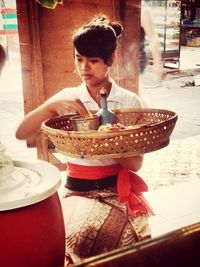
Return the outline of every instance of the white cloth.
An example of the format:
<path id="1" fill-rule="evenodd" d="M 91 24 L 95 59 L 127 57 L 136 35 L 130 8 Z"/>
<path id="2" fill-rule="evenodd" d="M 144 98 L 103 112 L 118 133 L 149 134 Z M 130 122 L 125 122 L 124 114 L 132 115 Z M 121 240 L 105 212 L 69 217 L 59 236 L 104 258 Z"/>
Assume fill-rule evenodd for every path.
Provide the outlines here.
<path id="1" fill-rule="evenodd" d="M 140 99 L 137 94 L 121 87 L 117 85 L 114 81 L 115 80 L 111 80 L 112 84 L 110 93 L 107 99 L 108 107 L 109 109 L 113 110 L 117 109 L 134 108 L 140 108 L 142 107 L 142 103 Z M 80 99 L 85 106 L 88 110 L 99 110 L 99 106 L 98 105 L 90 95 L 88 91 L 85 83 L 82 83 L 80 86 L 71 88 L 65 88 L 60 91 L 55 95 L 48 100 L 47 101 L 57 100 L 62 99 L 71 100 Z M 65 157 L 66 161 L 66 162 L 70 162 L 76 164 L 88 166 L 94 166 L 111 165 L 115 163 L 115 161 L 113 160 L 91 160 L 81 159 L 69 157 Z"/>

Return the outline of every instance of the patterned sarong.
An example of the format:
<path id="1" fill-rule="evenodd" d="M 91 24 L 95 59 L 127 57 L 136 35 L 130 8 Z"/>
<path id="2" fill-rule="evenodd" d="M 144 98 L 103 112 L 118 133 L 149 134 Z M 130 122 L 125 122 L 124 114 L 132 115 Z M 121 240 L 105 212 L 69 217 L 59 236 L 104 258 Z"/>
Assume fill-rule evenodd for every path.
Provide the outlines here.
<path id="1" fill-rule="evenodd" d="M 141 215 L 135 218 L 127 214 L 127 209 L 125 204 L 119 202 L 117 194 L 111 190 L 95 191 L 83 192 L 81 196 L 79 192 L 72 191 L 66 189 L 65 196 L 62 200 L 63 212 L 65 222 L 66 234 L 66 261 L 73 262 L 92 256 L 118 248 L 133 244 L 141 239 L 149 237 L 151 234 L 148 222 L 148 215 Z"/>
<path id="2" fill-rule="evenodd" d="M 120 196 L 117 187 L 108 189 L 83 192 L 73 191 L 66 188 L 63 195 L 62 203 L 66 232 L 66 262 L 73 263 L 85 258 L 109 251 L 114 249 L 133 244 L 138 241 L 144 238 L 150 237 L 151 233 L 148 221 L 148 216 L 151 211 L 142 196 L 142 192 L 137 191 L 143 186 L 137 180 L 136 181 L 136 192 L 131 192 L 131 201 L 128 200 L 130 188 L 129 187 L 132 187 L 132 181 L 130 185 L 129 177 L 125 171 L 126 178 L 125 182 L 129 183 L 127 191 L 125 186 Z M 78 171 L 76 176 L 82 175 L 82 172 Z M 70 164 L 69 168 L 69 172 L 71 175 L 71 167 L 74 168 Z M 123 169 L 121 174 L 123 177 L 124 171 Z M 134 211 L 134 207 L 137 212 L 136 214 Z M 136 179 L 139 176 L 135 176 Z"/>

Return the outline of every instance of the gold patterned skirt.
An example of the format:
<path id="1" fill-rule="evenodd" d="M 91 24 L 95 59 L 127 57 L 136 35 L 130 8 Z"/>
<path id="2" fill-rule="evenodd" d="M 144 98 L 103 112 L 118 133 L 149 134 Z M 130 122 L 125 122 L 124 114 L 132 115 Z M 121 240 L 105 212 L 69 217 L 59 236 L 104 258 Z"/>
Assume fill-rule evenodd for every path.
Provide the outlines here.
<path id="1" fill-rule="evenodd" d="M 118 248 L 133 244 L 138 241 L 151 236 L 151 233 L 148 221 L 148 216 L 144 215 L 134 218 L 126 213 L 127 212 L 125 204 L 119 202 L 117 193 L 115 188 L 112 188 L 99 191 L 78 192 L 66 189 L 61 200 L 63 210 L 63 214 L 65 222 L 66 240 L 66 263 L 74 263 L 82 259 L 100 254 Z"/>

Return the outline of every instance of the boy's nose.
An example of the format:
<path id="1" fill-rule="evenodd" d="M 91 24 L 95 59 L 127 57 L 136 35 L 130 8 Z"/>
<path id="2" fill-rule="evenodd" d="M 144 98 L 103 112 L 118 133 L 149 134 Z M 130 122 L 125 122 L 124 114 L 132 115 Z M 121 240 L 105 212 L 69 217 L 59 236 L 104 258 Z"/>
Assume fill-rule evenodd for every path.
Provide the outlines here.
<path id="1" fill-rule="evenodd" d="M 89 67 L 89 65 L 87 61 L 86 61 L 84 62 L 83 62 L 82 66 L 81 66 L 84 71 L 86 68 L 86 71 Z"/>

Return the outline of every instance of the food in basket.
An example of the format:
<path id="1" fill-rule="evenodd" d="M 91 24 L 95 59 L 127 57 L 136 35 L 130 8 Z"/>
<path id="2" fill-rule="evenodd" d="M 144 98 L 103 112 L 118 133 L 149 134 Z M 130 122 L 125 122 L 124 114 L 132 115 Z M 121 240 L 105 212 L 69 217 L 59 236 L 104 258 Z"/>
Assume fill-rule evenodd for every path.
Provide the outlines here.
<path id="1" fill-rule="evenodd" d="M 127 130 L 131 130 L 140 128 L 144 126 L 146 126 L 146 124 L 139 124 L 141 125 L 137 124 L 139 125 L 129 125 L 124 129 Z"/>
<path id="2" fill-rule="evenodd" d="M 107 123 L 107 124 L 100 125 L 98 129 L 98 131 L 102 132 L 115 131 L 124 130 L 126 127 L 123 125 L 119 123 L 115 124 L 111 124 Z"/>
<path id="3" fill-rule="evenodd" d="M 99 126 L 98 131 L 101 132 L 117 131 L 124 130 L 128 130 L 140 128 L 140 125 L 130 125 L 126 126 L 122 124 L 119 123 L 115 124 L 107 124 L 109 123 L 102 125 Z"/>

